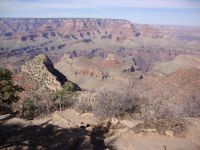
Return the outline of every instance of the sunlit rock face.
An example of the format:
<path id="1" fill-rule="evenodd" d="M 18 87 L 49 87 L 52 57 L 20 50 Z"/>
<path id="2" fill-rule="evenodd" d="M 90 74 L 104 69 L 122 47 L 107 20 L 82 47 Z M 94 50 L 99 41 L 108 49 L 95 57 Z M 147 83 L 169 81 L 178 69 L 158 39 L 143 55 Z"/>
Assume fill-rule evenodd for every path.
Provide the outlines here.
<path id="1" fill-rule="evenodd" d="M 53 91 L 60 90 L 62 89 L 61 85 L 62 85 L 64 80 L 68 81 L 67 80 L 63 75 L 63 78 L 65 79 L 61 79 L 60 74 L 58 74 L 54 67 L 52 62 L 51 61 L 48 57 L 47 55 L 41 54 L 40 54 L 33 59 L 28 62 L 24 65 L 22 65 L 21 70 L 21 71 L 26 73 L 28 74 L 42 84 L 43 84 L 48 88 Z"/>

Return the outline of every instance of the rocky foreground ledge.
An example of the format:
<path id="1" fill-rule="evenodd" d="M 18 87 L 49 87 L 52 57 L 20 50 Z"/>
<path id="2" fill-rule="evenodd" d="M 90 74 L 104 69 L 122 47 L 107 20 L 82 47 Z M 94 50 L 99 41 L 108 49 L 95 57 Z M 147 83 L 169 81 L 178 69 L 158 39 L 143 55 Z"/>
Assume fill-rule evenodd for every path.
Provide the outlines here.
<path id="1" fill-rule="evenodd" d="M 128 150 L 126 149 L 144 150 L 150 148 L 150 150 L 154 150 L 156 149 L 160 150 L 167 149 L 198 150 L 199 144 L 199 139 L 200 127 L 199 129 L 200 119 L 188 119 L 191 123 L 190 129 L 187 133 L 187 136 L 183 138 L 178 138 L 173 135 L 173 132 L 169 132 L 165 135 L 158 134 L 156 128 L 149 128 L 141 131 L 137 134 L 134 129 L 138 124 L 143 123 L 140 121 L 132 120 L 119 120 L 114 118 L 110 120 L 102 121 L 98 120 L 93 114 L 89 113 L 80 114 L 72 109 L 67 109 L 67 110 L 56 112 L 48 116 L 41 118 L 37 118 L 33 120 L 29 121 L 13 117 L 14 116 L 8 115 L 0 116 L 0 149 L 51 149 L 84 150 L 100 150 L 107 149 Z"/>

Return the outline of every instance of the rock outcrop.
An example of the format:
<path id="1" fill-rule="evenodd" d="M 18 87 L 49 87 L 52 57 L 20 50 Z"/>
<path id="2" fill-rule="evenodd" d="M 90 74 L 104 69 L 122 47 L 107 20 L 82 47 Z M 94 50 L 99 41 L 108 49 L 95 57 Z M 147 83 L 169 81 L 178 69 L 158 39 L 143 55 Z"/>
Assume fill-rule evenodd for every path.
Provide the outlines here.
<path id="1" fill-rule="evenodd" d="M 47 55 L 41 54 L 35 57 L 35 58 L 28 62 L 24 65 L 22 65 L 21 70 L 21 72 L 23 72 L 29 75 L 35 79 L 37 81 L 44 85 L 49 89 L 53 91 L 60 90 L 62 89 L 62 84 L 67 81 L 67 78 L 63 75 L 57 70 L 55 69 L 53 64 L 50 59 L 49 59 Z"/>

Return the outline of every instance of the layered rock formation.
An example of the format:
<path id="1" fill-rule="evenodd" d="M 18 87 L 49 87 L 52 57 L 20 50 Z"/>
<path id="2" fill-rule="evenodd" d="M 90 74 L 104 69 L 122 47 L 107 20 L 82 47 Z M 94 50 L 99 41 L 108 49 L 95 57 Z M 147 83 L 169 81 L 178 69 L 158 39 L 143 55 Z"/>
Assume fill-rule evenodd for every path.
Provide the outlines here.
<path id="1" fill-rule="evenodd" d="M 97 57 L 105 58 L 109 52 L 114 52 L 121 56 L 132 55 L 135 59 L 137 63 L 143 71 L 148 71 L 151 69 L 151 65 L 160 60 L 172 59 L 176 56 L 182 54 L 200 54 L 199 44 L 200 38 L 199 34 L 200 32 L 200 27 L 162 26 L 142 25 L 134 24 L 126 20 L 108 19 L 36 19 L 0 19 L 0 64 L 5 67 L 12 69 L 18 69 L 27 61 L 41 53 L 47 53 L 53 62 L 58 61 L 65 53 L 69 53 L 75 56 L 85 56 L 90 58 Z"/>
<path id="2" fill-rule="evenodd" d="M 196 68 L 200 68 L 200 56 L 188 55 L 180 55 L 182 56 L 177 56 L 174 60 L 165 62 L 158 62 L 154 65 L 153 70 L 155 72 L 156 72 L 166 75 L 172 74 L 173 73 L 177 71 L 175 70 L 182 69 L 186 69 L 196 67 Z"/>
<path id="3" fill-rule="evenodd" d="M 64 67 L 65 67 L 74 72 L 75 75 L 81 75 L 88 76 L 92 78 L 98 78 L 102 79 L 107 76 L 102 72 L 102 71 L 95 67 L 95 63 L 94 65 L 93 62 L 88 59 L 84 58 L 78 58 L 80 59 L 72 58 L 68 55 L 64 55 L 64 56 L 57 64 L 56 62 L 56 67 L 58 67 L 58 68 L 63 66 Z M 59 69 L 63 70 L 61 68 Z"/>
<path id="4" fill-rule="evenodd" d="M 129 77 L 138 79 L 140 74 L 141 76 L 141 72 L 137 71 L 135 73 L 134 65 L 129 62 L 127 61 L 129 60 L 122 60 L 125 58 L 118 58 L 113 54 L 110 53 L 105 59 L 89 59 L 81 57 L 73 58 L 72 58 L 68 55 L 64 55 L 62 59 L 54 65 L 59 70 L 69 79 L 76 82 L 80 86 L 85 89 L 93 90 L 98 87 L 108 82 L 115 83 L 119 82 L 125 84 L 129 83 Z"/>
<path id="5" fill-rule="evenodd" d="M 90 40 L 86 40 L 93 37 L 98 38 L 110 38 L 117 40 L 132 39 L 133 37 L 132 32 L 133 34 L 134 29 L 132 25 L 129 21 L 125 20 L 109 19 L 17 19 L 2 19 L 0 23 L 0 26 L 4 27 L 0 32 L 1 34 L 3 31 L 5 39 L 6 38 L 11 37 L 20 37 L 21 41 L 33 40 L 39 37 L 43 37 L 47 39 L 53 37 L 58 37 L 65 36 L 63 37 L 69 40 L 78 39 L 85 39 L 87 43 Z M 9 27 L 12 25 L 12 28 Z M 27 34 L 22 34 L 25 33 Z"/>

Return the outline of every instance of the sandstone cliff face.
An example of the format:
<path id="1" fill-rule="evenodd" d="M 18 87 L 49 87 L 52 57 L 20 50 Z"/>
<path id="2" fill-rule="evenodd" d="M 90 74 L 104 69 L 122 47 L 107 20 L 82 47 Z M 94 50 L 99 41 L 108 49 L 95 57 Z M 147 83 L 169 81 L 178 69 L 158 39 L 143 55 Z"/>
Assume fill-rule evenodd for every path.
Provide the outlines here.
<path id="1" fill-rule="evenodd" d="M 54 68 L 53 64 L 50 60 L 47 55 L 41 54 L 37 56 L 32 60 L 28 62 L 24 65 L 21 67 L 21 71 L 28 74 L 29 75 L 39 82 L 44 85 L 48 88 L 53 91 L 60 90 L 62 89 L 61 85 L 62 83 L 63 82 L 58 79 L 61 78 L 55 75 L 58 75 L 56 70 Z M 63 79 L 66 80 L 68 79 Z"/>
<path id="2" fill-rule="evenodd" d="M 70 58 L 68 55 L 64 55 L 64 56 L 61 61 L 61 62 L 65 62 L 67 66 L 68 65 L 69 65 L 71 70 L 73 71 L 75 75 L 80 75 L 87 76 L 93 78 L 97 78 L 101 79 L 101 80 L 107 76 L 107 74 L 106 73 L 99 69 L 95 66 L 94 62 L 93 62 L 89 60 L 84 58 L 80 59 L 79 60 Z"/>

